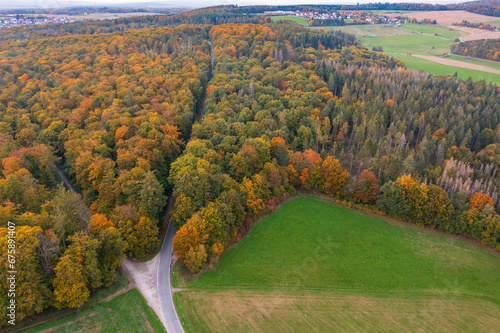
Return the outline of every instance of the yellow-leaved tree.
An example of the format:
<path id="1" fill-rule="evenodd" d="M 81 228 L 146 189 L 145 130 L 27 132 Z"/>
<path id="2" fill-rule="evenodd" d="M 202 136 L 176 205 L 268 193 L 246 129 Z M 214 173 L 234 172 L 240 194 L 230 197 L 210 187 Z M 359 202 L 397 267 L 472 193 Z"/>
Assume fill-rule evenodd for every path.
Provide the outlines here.
<path id="1" fill-rule="evenodd" d="M 405 197 L 410 205 L 410 209 L 408 213 L 409 219 L 416 223 L 423 225 L 426 221 L 427 214 L 425 209 L 428 199 L 428 188 L 426 184 L 421 183 L 417 180 L 413 178 L 408 173 L 396 179 L 401 188 L 402 193 Z"/>
<path id="2" fill-rule="evenodd" d="M 331 156 L 329 156 L 323 161 L 322 166 L 323 173 L 324 179 L 323 189 L 325 193 L 331 196 L 340 196 L 345 195 L 344 187 L 349 179 L 350 175 L 348 171 L 342 168 L 341 163 L 340 165 L 339 160 L 335 159 Z"/>

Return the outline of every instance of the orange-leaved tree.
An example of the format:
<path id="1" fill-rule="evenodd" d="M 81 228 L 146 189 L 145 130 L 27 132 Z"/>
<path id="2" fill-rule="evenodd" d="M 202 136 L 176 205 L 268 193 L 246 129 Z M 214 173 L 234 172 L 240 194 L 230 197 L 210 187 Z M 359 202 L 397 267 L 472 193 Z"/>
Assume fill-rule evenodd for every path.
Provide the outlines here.
<path id="1" fill-rule="evenodd" d="M 324 180 L 323 188 L 326 194 L 333 196 L 340 196 L 345 194 L 344 187 L 349 179 L 350 175 L 348 171 L 342 168 L 341 163 L 340 165 L 339 160 L 335 159 L 331 156 L 329 156 L 323 161 L 322 166 L 323 173 L 325 182 Z"/>
<path id="2" fill-rule="evenodd" d="M 362 172 L 359 178 L 356 183 L 354 191 L 354 197 L 357 201 L 365 203 L 373 202 L 377 197 L 380 187 L 378 180 L 373 172 L 365 169 Z"/>
<path id="3" fill-rule="evenodd" d="M 469 197 L 469 204 L 471 208 L 475 208 L 479 210 L 482 210 L 485 205 L 488 204 L 493 207 L 494 207 L 494 200 L 487 194 L 476 192 Z"/>
<path id="4" fill-rule="evenodd" d="M 200 244 L 201 240 L 200 235 L 196 227 L 191 225 L 185 224 L 179 229 L 173 239 L 173 245 L 176 255 L 184 259 L 191 248 L 197 248 Z"/>

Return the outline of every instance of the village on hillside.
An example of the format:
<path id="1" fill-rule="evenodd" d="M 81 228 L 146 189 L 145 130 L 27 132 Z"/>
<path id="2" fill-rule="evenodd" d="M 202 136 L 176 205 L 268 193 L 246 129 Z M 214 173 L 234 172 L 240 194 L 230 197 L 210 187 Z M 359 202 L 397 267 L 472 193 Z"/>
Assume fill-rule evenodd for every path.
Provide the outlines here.
<path id="1" fill-rule="evenodd" d="M 309 21 L 312 20 L 347 20 L 346 24 L 385 24 L 396 27 L 402 26 L 405 20 L 397 17 L 389 17 L 385 15 L 382 15 L 371 12 L 359 11 L 338 11 L 323 13 L 312 11 L 267 11 L 262 14 L 268 16 L 276 16 L 289 15 L 303 18 Z"/>

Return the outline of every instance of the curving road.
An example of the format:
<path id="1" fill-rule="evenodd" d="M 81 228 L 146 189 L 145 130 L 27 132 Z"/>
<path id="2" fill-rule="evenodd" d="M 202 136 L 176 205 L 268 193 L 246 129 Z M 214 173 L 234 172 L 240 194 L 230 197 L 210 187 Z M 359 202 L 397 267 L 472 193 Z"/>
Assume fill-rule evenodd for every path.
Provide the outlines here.
<path id="1" fill-rule="evenodd" d="M 163 318 L 163 322 L 168 333 L 183 333 L 184 331 L 176 310 L 173 300 L 173 296 L 170 277 L 173 264 L 173 238 L 176 232 L 172 222 L 170 222 L 166 233 L 163 242 L 159 255 L 157 274 L 157 285 L 158 297 Z M 211 70 L 210 81 L 213 77 L 214 71 L 214 58 L 213 47 L 211 41 L 207 40 L 210 47 L 211 59 Z M 204 95 L 195 121 L 201 122 L 204 108 L 205 94 Z M 167 209 L 167 218 L 168 219 L 169 214 Z"/>
<path id="2" fill-rule="evenodd" d="M 172 241 L 176 231 L 173 226 L 173 222 L 170 222 L 159 254 L 158 271 L 157 284 L 159 301 L 165 327 L 168 333 L 183 333 L 184 331 L 178 316 L 174 305 L 170 279 L 172 266 L 173 266 L 173 246 Z"/>

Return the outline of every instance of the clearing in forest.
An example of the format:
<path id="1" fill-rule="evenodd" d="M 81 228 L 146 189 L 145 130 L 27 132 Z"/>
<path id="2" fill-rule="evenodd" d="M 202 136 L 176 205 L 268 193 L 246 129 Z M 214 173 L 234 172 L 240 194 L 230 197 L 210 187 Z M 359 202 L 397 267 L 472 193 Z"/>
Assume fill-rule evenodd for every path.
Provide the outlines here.
<path id="1" fill-rule="evenodd" d="M 500 257 L 497 253 L 463 240 L 420 228 L 410 224 L 392 222 L 311 197 L 292 200 L 285 204 L 277 211 L 260 222 L 243 240 L 224 255 L 216 268 L 197 277 L 186 283 L 187 291 L 178 292 L 174 296 L 179 314 L 187 332 L 218 332 L 251 331 L 274 332 L 285 328 L 304 331 L 400 331 L 421 329 L 425 331 L 493 331 L 500 326 Z"/>

